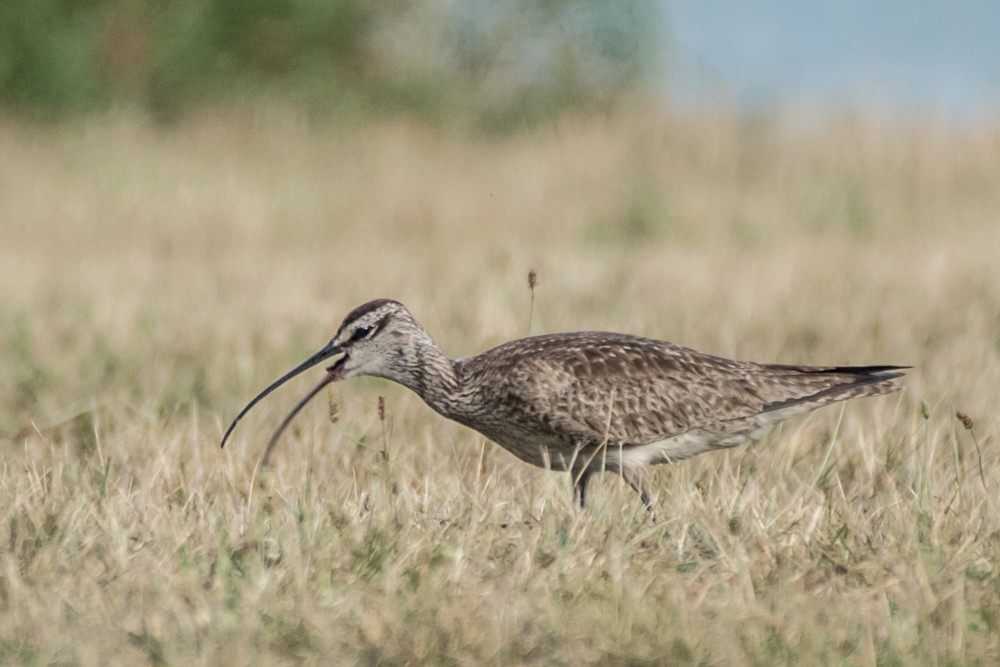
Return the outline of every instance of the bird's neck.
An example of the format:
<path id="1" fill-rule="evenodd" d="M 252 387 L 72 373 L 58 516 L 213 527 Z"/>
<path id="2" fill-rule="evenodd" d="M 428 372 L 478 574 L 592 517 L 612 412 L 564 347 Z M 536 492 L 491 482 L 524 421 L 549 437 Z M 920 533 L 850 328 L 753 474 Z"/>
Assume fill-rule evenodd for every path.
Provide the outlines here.
<path id="1" fill-rule="evenodd" d="M 433 341 L 429 339 L 416 348 L 417 367 L 414 372 L 408 375 L 402 383 L 423 398 L 427 404 L 442 415 L 449 416 L 451 412 L 450 408 L 460 388 L 460 380 L 456 372 L 455 365 Z"/>

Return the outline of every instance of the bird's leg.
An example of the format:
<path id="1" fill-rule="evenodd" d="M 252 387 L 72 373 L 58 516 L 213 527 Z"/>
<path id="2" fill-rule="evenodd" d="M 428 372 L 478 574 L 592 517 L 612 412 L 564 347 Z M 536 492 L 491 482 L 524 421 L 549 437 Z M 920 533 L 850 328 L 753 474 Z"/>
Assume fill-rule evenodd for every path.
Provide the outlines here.
<path id="1" fill-rule="evenodd" d="M 639 495 L 642 502 L 655 521 L 655 508 L 649 493 L 649 488 L 646 480 L 640 471 L 634 468 L 622 467 L 620 473 L 622 477 Z"/>
<path id="2" fill-rule="evenodd" d="M 620 475 L 638 495 L 655 523 L 656 518 L 655 507 L 649 491 L 648 483 L 640 471 L 632 468 L 610 470 Z M 570 473 L 574 482 L 574 501 L 578 502 L 581 509 L 585 508 L 587 484 L 594 471 L 588 468 L 584 468 L 580 470 L 575 470 Z"/>
<path id="3" fill-rule="evenodd" d="M 574 500 L 578 501 L 581 509 L 585 508 L 586 487 L 592 472 L 586 468 L 579 471 L 570 471 L 574 481 Z"/>

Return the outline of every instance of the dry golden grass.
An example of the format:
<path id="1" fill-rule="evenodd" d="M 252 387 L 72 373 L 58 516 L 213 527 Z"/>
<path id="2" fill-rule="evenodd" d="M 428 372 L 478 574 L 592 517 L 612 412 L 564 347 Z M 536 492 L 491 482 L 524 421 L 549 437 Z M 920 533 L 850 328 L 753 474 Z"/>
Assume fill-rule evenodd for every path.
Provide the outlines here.
<path id="1" fill-rule="evenodd" d="M 123 114 L 53 127 L 0 123 L 0 503 L 6 534 L 0 545 L 0 661 L 29 664 L 266 664 L 411 663 L 996 664 L 1000 659 L 1000 524 L 997 396 L 1000 383 L 1000 128 L 951 129 L 929 122 L 898 126 L 849 117 L 807 127 L 790 119 L 747 123 L 724 117 L 696 121 L 640 110 L 571 119 L 517 137 L 473 139 L 400 122 L 317 126 L 283 111 L 207 114 L 165 130 Z M 263 488 L 252 477 L 270 430 L 315 377 L 299 380 L 255 409 L 224 452 L 216 446 L 225 424 L 256 390 L 324 343 L 348 310 L 369 297 L 401 298 L 453 356 L 471 354 L 529 331 L 528 268 L 539 272 L 531 331 L 610 329 L 660 337 L 722 355 L 786 363 L 912 363 L 901 395 L 861 401 L 794 420 L 751 448 L 703 456 L 655 472 L 661 520 L 652 525 L 632 493 L 614 478 L 597 481 L 586 513 L 573 509 L 568 478 L 527 467 L 472 432 L 440 419 L 407 391 L 377 380 L 341 385 L 342 419 L 332 425 L 318 400 L 279 447 Z"/>

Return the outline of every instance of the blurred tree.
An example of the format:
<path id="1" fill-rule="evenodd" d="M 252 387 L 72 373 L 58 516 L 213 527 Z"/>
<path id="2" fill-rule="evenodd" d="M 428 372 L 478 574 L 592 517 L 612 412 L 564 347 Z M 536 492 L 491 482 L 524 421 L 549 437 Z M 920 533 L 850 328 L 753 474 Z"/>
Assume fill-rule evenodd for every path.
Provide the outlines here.
<path id="1" fill-rule="evenodd" d="M 101 94 L 90 52 L 97 27 L 99 3 L 51 0 L 4 0 L 0 13 L 0 99 L 9 104 L 58 109 L 81 106 L 97 101 Z"/>
<path id="2" fill-rule="evenodd" d="M 388 0 L 377 3 L 347 0 L 4 0 L 0 13 L 0 105 L 58 115 L 120 103 L 138 103 L 166 118 L 190 106 L 234 97 L 279 95 L 326 108 L 357 107 L 406 111 L 441 120 L 456 116 L 486 127 L 509 127 L 572 107 L 609 103 L 648 80 L 661 23 L 653 0 L 606 2 L 599 0 Z"/>

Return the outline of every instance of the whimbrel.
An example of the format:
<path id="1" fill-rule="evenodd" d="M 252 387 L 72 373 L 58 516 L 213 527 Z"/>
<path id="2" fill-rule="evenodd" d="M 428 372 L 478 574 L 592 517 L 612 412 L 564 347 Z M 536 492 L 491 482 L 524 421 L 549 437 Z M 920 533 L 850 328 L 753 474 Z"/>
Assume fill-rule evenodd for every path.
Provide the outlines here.
<path id="1" fill-rule="evenodd" d="M 265 465 L 280 435 L 296 415 L 326 384 L 357 376 L 373 376 L 392 380 L 414 391 L 437 413 L 476 430 L 530 465 L 571 472 L 576 500 L 584 507 L 589 477 L 605 470 L 620 475 L 652 510 L 650 495 L 642 472 L 646 466 L 671 462 L 716 449 L 734 447 L 761 436 L 774 424 L 840 400 L 890 393 L 900 388 L 892 381 L 902 375 L 903 366 L 854 366 L 832 367 L 762 364 L 732 360 L 702 353 L 663 341 L 616 333 L 584 332 L 535 336 L 509 342 L 475 356 L 451 361 L 401 302 L 379 298 L 349 312 L 333 338 L 323 348 L 259 393 L 236 417 L 223 436 L 222 447 L 241 418 L 263 398 L 292 377 L 327 360 L 334 359 L 320 383 L 297 404 L 275 432 L 262 458 Z"/>

